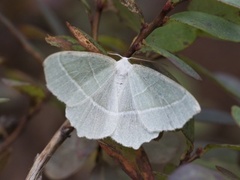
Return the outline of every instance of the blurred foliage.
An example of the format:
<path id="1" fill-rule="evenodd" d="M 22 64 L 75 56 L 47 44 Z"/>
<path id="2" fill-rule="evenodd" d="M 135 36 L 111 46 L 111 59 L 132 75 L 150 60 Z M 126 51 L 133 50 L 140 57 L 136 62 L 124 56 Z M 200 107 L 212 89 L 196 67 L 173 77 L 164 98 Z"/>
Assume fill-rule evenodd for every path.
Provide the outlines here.
<path id="1" fill-rule="evenodd" d="M 235 43 L 240 41 L 240 0 L 193 0 L 184 4 L 188 10 L 177 8 L 182 1 L 172 1 L 178 10 L 165 17 L 164 22 L 145 38 L 135 54 L 154 61 L 148 65 L 160 70 L 165 64 L 170 73 L 181 83 L 187 82 L 186 84 L 201 103 L 203 111 L 196 118 L 196 122 L 190 121 L 179 131 L 165 133 L 154 141 L 142 145 L 152 167 L 156 179 L 168 179 L 172 180 L 191 179 L 222 179 L 226 178 L 233 179 L 239 179 L 240 175 L 239 159 L 240 143 L 239 135 L 240 115 L 240 78 L 226 72 L 215 73 L 200 63 L 182 53 L 195 45 L 202 38 L 208 39 L 223 43 L 231 42 Z M 0 169 L 3 173 L 2 178 L 11 176 L 13 170 L 11 165 L 17 159 L 13 154 L 24 147 L 25 157 L 32 149 L 23 144 L 18 147 L 12 145 L 14 141 L 18 141 L 21 133 L 27 128 L 31 129 L 27 124 L 31 124 L 34 116 L 49 106 L 45 102 L 53 101 L 51 96 L 44 86 L 43 72 L 41 63 L 44 57 L 55 51 L 64 50 L 73 50 L 80 51 L 84 49 L 75 33 L 71 35 L 72 29 L 66 26 L 64 21 L 69 21 L 77 27 L 75 32 L 81 32 L 85 40 L 99 49 L 104 48 L 100 52 L 113 51 L 121 53 L 126 53 L 139 34 L 150 24 L 145 21 L 147 15 L 153 11 L 155 17 L 162 10 L 162 6 L 153 7 L 148 2 L 108 0 L 92 1 L 63 1 L 55 0 L 33 1 L 28 0 L 12 2 L 7 0 L 2 0 L 0 4 L 0 37 L 2 41 L 0 48 L 0 134 L 1 138 L 0 149 Z M 63 178 L 76 179 L 88 177 L 90 179 L 129 179 L 117 163 L 107 155 L 105 151 L 94 142 L 83 139 L 76 139 L 74 135 L 60 147 L 46 167 L 46 175 L 50 178 Z M 208 80 L 233 100 L 231 107 L 226 107 L 227 112 L 216 108 L 208 109 L 209 105 L 201 102 L 211 102 L 209 97 L 202 96 L 199 89 L 210 91 L 209 87 L 200 86 L 196 88 L 188 76 L 198 79 Z M 115 144 L 106 138 L 102 143 L 119 158 L 136 172 L 140 172 L 139 165 L 147 160 L 136 151 Z M 104 3 L 98 35 L 98 41 L 94 40 L 89 34 L 93 35 L 92 29 L 95 12 L 98 7 L 96 2 Z M 56 131 L 50 125 L 48 129 L 41 129 L 41 121 L 37 121 L 37 129 L 32 129 L 37 134 L 34 139 L 25 140 L 35 142 L 47 131 L 52 132 Z M 28 165 L 20 167 L 25 171 L 14 169 L 14 175 L 20 179 L 24 178 L 32 163 L 32 158 Z M 43 117 L 49 121 L 55 117 L 60 118 L 56 113 L 45 113 Z M 233 59 L 229 59 L 227 53 L 226 60 L 235 67 Z M 216 59 L 212 59 L 212 64 L 216 65 L 221 62 Z M 42 150 L 38 148 L 37 152 L 32 152 L 34 156 Z M 148 10 L 142 11 L 146 5 L 150 6 Z M 165 59 L 169 60 L 173 65 L 165 63 Z M 56 111 L 59 106 L 53 105 Z M 177 67 L 180 71 L 173 68 Z"/>
<path id="2" fill-rule="evenodd" d="M 232 106 L 231 111 L 233 117 L 238 125 L 240 126 L 240 107 L 238 106 Z"/>

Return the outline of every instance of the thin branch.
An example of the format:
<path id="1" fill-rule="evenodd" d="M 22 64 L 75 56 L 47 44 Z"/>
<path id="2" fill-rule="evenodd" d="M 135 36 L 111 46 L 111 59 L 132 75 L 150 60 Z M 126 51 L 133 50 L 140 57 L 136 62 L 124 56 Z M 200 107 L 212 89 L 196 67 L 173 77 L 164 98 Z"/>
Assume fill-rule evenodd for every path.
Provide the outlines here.
<path id="1" fill-rule="evenodd" d="M 164 6 L 161 12 L 160 13 L 151 23 L 147 24 L 143 24 L 142 28 L 134 41 L 131 45 L 127 53 L 126 52 L 126 57 L 128 57 L 132 56 L 133 53 L 141 48 L 142 44 L 142 41 L 152 32 L 157 28 L 161 26 L 165 23 L 166 19 L 166 15 L 173 9 L 174 9 L 175 6 L 184 1 L 186 1 L 187 0 L 183 0 L 176 3 L 172 3 L 171 0 L 168 0 Z"/>
<path id="2" fill-rule="evenodd" d="M 0 154 L 4 152 L 7 148 L 11 146 L 13 142 L 17 139 L 22 132 L 25 126 L 29 119 L 30 119 L 39 112 L 40 108 L 42 104 L 43 103 L 41 103 L 37 104 L 34 108 L 33 106 L 32 109 L 28 114 L 23 116 L 20 120 L 17 126 L 13 132 L 8 136 L 6 138 L 3 143 L 0 144 Z"/>
<path id="3" fill-rule="evenodd" d="M 107 139 L 99 140 L 98 142 L 102 149 L 111 157 L 116 161 L 118 161 L 122 168 L 128 175 L 131 179 L 135 180 L 144 179 L 149 180 L 153 180 L 154 178 L 151 165 L 148 159 L 147 155 L 142 147 L 141 147 L 137 150 L 135 150 L 131 148 L 124 147 L 116 142 L 110 139 L 111 138 L 105 138 Z"/>
<path id="4" fill-rule="evenodd" d="M 22 33 L 15 27 L 14 26 L 4 15 L 0 13 L 0 20 L 12 33 L 20 42 L 26 51 L 30 54 L 41 64 L 42 64 L 43 60 L 43 58 L 39 52 L 34 49 L 33 45 L 30 44 L 30 43 Z"/>
<path id="5" fill-rule="evenodd" d="M 92 36 L 94 40 L 97 40 L 98 36 L 99 24 L 103 8 L 104 8 L 105 4 L 104 0 L 97 0 L 96 3 L 96 10 L 93 16 L 90 16 L 90 20 L 92 32 Z"/>
<path id="6" fill-rule="evenodd" d="M 25 117 L 21 118 L 19 123 L 18 124 L 18 125 L 12 133 L 8 136 L 4 140 L 0 145 L 0 154 L 1 154 L 11 146 L 11 145 L 17 138 L 24 128 L 27 121 L 27 118 L 24 116 Z"/>
<path id="7" fill-rule="evenodd" d="M 26 180 L 36 180 L 40 178 L 44 167 L 54 153 L 58 148 L 65 140 L 65 139 L 69 137 L 70 133 L 74 130 L 74 128 L 70 126 L 70 124 L 68 120 L 66 120 L 60 128 L 54 135 L 48 144 L 41 153 L 36 158 L 33 165 L 26 178 Z"/>

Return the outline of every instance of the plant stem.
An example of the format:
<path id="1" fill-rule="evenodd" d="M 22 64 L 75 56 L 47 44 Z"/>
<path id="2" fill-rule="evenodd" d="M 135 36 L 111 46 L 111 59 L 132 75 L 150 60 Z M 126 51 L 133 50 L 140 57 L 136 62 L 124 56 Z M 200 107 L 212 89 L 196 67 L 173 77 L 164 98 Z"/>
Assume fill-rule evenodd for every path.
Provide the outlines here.
<path id="1" fill-rule="evenodd" d="M 159 14 L 151 23 L 147 24 L 148 23 L 143 24 L 142 28 L 134 41 L 131 45 L 127 53 L 126 52 L 126 57 L 130 57 L 131 56 L 137 51 L 141 48 L 142 44 L 142 41 L 152 32 L 157 28 L 163 25 L 166 21 L 166 16 L 175 6 L 184 1 L 186 1 L 187 0 L 183 0 L 173 4 L 171 1 L 172 0 L 168 0 L 164 6 L 162 10 Z"/>
<path id="2" fill-rule="evenodd" d="M 90 20 L 92 32 L 92 35 L 93 39 L 97 41 L 98 36 L 99 24 L 103 8 L 104 8 L 105 4 L 104 0 L 97 0 L 96 3 L 96 10 L 93 16 L 91 16 Z"/>
<path id="3" fill-rule="evenodd" d="M 65 140 L 65 139 L 69 137 L 70 133 L 74 130 L 74 128 L 70 126 L 70 124 L 68 120 L 66 120 L 60 128 L 54 135 L 48 144 L 41 153 L 42 154 L 37 155 L 33 165 L 26 178 L 26 180 L 37 180 L 40 178 L 41 178 L 42 171 L 45 165 L 49 160 L 54 153 L 58 148 Z"/>
<path id="4" fill-rule="evenodd" d="M 15 27 L 14 26 L 5 16 L 4 18 L 4 15 L 0 13 L 0 20 L 10 31 L 20 42 L 26 51 L 30 54 L 42 65 L 43 59 L 42 55 L 36 50 L 32 44 L 30 44 L 30 43 L 22 33 Z"/>

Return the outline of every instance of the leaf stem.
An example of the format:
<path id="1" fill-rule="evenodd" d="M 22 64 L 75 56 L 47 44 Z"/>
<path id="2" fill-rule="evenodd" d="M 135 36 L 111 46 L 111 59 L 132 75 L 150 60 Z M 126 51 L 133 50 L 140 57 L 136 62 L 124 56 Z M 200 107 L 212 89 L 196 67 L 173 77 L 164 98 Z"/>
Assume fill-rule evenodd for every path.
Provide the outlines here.
<path id="1" fill-rule="evenodd" d="M 96 8 L 95 13 L 91 16 L 90 17 L 90 21 L 91 25 L 92 35 L 93 39 L 97 41 L 98 35 L 99 25 L 102 12 L 105 5 L 105 1 L 103 0 L 97 0 L 96 3 Z"/>

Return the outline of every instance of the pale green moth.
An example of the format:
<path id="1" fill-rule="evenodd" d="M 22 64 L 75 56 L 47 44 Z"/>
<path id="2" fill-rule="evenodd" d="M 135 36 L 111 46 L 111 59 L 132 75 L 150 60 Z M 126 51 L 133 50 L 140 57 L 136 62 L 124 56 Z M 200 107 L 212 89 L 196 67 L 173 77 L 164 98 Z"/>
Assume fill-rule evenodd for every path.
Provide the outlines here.
<path id="1" fill-rule="evenodd" d="M 174 130 L 180 128 L 191 118 L 196 114 L 200 112 L 200 106 L 194 97 L 184 88 L 172 80 L 152 69 L 141 65 L 133 64 L 129 63 L 128 58 L 123 58 L 117 61 L 110 57 L 96 53 L 88 52 L 65 51 L 50 55 L 44 62 L 44 69 L 48 89 L 61 101 L 66 104 L 66 116 L 69 120 L 71 124 L 76 130 L 79 137 L 85 137 L 89 139 L 101 139 L 106 137 L 110 137 L 124 146 L 138 149 L 144 142 L 148 142 L 157 137 L 160 132 Z"/>

